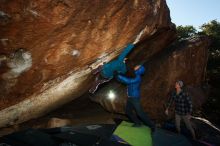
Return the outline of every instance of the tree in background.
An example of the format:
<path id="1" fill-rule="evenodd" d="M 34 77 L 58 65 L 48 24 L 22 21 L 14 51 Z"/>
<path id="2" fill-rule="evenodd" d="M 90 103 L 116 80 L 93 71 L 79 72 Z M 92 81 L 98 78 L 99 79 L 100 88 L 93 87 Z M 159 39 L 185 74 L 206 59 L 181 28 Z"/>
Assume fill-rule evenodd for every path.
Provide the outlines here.
<path id="1" fill-rule="evenodd" d="M 198 33 L 197 32 L 197 31 L 193 26 L 189 25 L 184 26 L 180 25 L 181 26 L 177 26 L 177 32 L 179 40 L 181 38 L 188 38 Z"/>
<path id="2" fill-rule="evenodd" d="M 220 23 L 215 20 L 213 20 L 208 23 L 203 24 L 200 28 L 202 31 L 201 33 L 203 33 L 209 36 L 211 36 L 209 37 L 213 40 L 212 41 L 210 48 L 210 51 L 213 52 L 220 51 Z"/>
<path id="3" fill-rule="evenodd" d="M 217 20 L 213 20 L 208 23 L 203 24 L 200 28 L 202 30 L 201 34 L 205 34 L 209 36 L 211 38 L 212 42 L 209 49 L 209 67 L 211 70 L 211 68 L 219 71 L 217 72 L 220 72 L 220 22 L 216 21 Z"/>

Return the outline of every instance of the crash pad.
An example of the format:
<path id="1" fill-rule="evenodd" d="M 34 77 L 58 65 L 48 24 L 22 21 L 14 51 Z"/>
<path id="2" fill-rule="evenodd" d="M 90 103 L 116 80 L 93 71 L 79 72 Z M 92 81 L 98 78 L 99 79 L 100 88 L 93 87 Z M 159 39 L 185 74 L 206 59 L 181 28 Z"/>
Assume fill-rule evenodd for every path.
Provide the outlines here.
<path id="1" fill-rule="evenodd" d="M 129 144 L 133 146 L 152 146 L 152 144 L 151 131 L 149 127 L 143 125 L 139 127 L 132 127 L 133 123 L 128 122 L 126 121 L 122 121 L 118 126 L 114 132 L 113 134 L 116 135 L 125 141 Z"/>

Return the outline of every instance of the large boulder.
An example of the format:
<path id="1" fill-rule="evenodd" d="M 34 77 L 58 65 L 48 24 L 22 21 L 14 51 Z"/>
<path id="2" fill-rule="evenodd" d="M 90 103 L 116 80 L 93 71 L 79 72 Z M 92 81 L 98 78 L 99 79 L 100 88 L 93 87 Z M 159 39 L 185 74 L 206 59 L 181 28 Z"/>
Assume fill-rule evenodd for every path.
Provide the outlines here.
<path id="1" fill-rule="evenodd" d="M 129 43 L 135 43 L 141 40 L 149 40 L 151 47 L 144 47 L 139 44 L 131 58 L 136 60 L 136 56 L 139 56 L 138 62 L 147 59 L 155 54 L 172 42 L 175 37 L 175 29 L 170 19 L 169 10 L 164 0 L 119 0 L 115 1 L 111 0 L 81 0 L 83 1 L 75 0 L 28 0 L 12 0 L 8 1 L 2 0 L 0 4 L 0 78 L 0 127 L 16 124 L 43 115 L 60 106 L 78 97 L 87 91 L 93 78 L 90 76 L 91 70 L 95 68 L 99 65 L 112 59 Z M 154 43 L 152 40 L 158 40 Z"/>
<path id="2" fill-rule="evenodd" d="M 184 81 L 186 88 L 191 95 L 193 100 L 194 109 L 201 107 L 205 100 L 205 93 L 204 89 L 202 85 L 205 80 L 206 69 L 206 65 L 208 57 L 208 47 L 210 42 L 208 38 L 204 36 L 197 36 L 197 37 L 186 39 L 188 40 L 178 40 L 162 51 L 151 57 L 145 64 L 147 71 L 142 78 L 141 93 L 142 99 L 141 97 L 142 104 L 146 112 L 148 112 L 153 119 L 162 120 L 166 119 L 164 114 L 165 106 L 168 101 L 169 95 L 174 89 L 175 82 L 178 80 Z M 126 92 L 126 86 L 114 80 L 110 83 L 99 89 L 95 96 L 91 98 L 93 100 L 101 104 L 105 108 L 109 111 L 114 112 L 120 113 L 124 113 L 124 110 L 127 97 Z"/>

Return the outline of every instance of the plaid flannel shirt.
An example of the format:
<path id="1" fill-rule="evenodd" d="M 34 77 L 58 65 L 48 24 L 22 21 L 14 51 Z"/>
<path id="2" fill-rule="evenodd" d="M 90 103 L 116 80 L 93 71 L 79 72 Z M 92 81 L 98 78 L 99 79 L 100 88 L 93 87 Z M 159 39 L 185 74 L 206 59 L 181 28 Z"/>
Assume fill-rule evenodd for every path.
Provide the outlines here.
<path id="1" fill-rule="evenodd" d="M 175 110 L 176 114 L 181 115 L 186 115 L 191 113 L 192 111 L 192 100 L 188 93 L 184 91 L 181 91 L 178 95 L 175 91 L 172 95 L 168 103 L 167 109 L 168 108 L 173 104 L 174 101 L 175 105 Z"/>

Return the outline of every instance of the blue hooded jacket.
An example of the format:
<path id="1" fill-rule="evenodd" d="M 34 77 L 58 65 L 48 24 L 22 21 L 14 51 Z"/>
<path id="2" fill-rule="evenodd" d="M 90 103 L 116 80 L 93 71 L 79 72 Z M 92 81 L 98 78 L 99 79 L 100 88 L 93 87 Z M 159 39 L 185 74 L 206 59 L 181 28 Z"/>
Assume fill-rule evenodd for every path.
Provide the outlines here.
<path id="1" fill-rule="evenodd" d="M 106 78 L 110 79 L 114 77 L 114 72 L 116 71 L 117 73 L 124 74 L 127 72 L 126 66 L 124 62 L 123 62 L 125 58 L 134 47 L 134 45 L 132 44 L 128 44 L 126 48 L 123 51 L 118 57 L 118 58 L 107 63 L 103 65 L 103 67 L 101 71 L 101 75 L 105 78 Z"/>
<path id="2" fill-rule="evenodd" d="M 140 98 L 140 91 L 141 79 L 141 75 L 144 74 L 145 70 L 144 66 L 141 65 L 138 70 L 135 71 L 135 73 L 136 77 L 134 78 L 130 78 L 120 75 L 117 76 L 118 80 L 127 85 L 127 91 L 128 97 L 136 98 Z"/>

